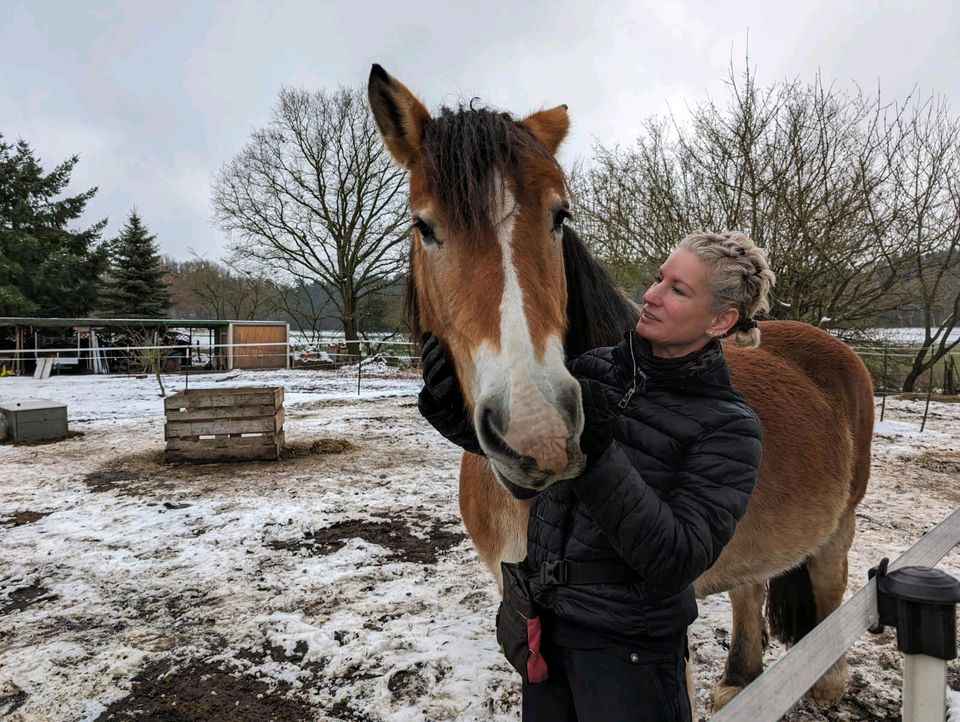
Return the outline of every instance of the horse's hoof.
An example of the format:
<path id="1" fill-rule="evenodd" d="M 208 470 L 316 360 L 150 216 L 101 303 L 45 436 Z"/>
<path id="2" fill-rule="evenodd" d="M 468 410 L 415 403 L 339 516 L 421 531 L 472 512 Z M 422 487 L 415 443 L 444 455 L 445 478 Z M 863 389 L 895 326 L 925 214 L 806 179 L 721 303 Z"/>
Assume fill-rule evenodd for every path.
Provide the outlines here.
<path id="1" fill-rule="evenodd" d="M 712 714 L 716 713 L 729 703 L 735 696 L 741 692 L 743 688 L 738 686 L 730 686 L 721 684 L 714 687 L 712 691 Z"/>
<path id="2" fill-rule="evenodd" d="M 810 697 L 815 704 L 822 707 L 830 707 L 838 704 L 842 699 L 845 693 L 846 687 L 846 682 L 845 678 L 832 675 L 830 679 L 821 678 L 810 691 Z"/>

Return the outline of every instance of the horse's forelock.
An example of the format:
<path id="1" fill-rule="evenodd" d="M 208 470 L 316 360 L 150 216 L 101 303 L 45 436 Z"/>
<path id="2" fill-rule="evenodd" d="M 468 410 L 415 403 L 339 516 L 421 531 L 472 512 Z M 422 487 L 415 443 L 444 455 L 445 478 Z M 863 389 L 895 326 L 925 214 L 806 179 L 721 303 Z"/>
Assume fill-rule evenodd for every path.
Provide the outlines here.
<path id="1" fill-rule="evenodd" d="M 549 162 L 562 174 L 553 156 L 531 131 L 518 123 L 510 114 L 483 108 L 473 108 L 459 107 L 456 111 L 446 107 L 427 125 L 422 148 L 426 185 L 442 210 L 445 221 L 452 231 L 469 239 L 481 238 L 490 229 L 501 189 L 499 180 L 509 179 L 518 186 L 514 191 L 522 197 L 524 176 L 520 165 L 525 158 L 532 158 Z"/>

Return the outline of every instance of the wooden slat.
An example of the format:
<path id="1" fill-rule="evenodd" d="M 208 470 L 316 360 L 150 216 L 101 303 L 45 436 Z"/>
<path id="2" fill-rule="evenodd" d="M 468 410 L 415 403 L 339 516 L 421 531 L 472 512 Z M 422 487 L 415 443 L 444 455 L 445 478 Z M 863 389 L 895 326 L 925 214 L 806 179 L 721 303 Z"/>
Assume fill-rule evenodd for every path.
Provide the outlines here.
<path id="1" fill-rule="evenodd" d="M 176 393 L 164 399 L 164 410 L 179 409 L 183 408 L 192 410 L 207 408 L 229 407 L 239 405 L 283 405 L 283 387 L 239 387 L 238 388 L 192 389 L 188 391 Z"/>
<path id="2" fill-rule="evenodd" d="M 180 440 L 169 442 L 165 454 L 166 462 L 214 463 L 255 460 L 275 460 L 280 458 L 284 445 L 284 435 L 282 431 L 274 436 L 210 439 L 202 439 L 196 442 L 188 442 Z"/>
<path id="3" fill-rule="evenodd" d="M 282 427 L 284 420 L 284 411 L 281 407 L 274 415 L 255 418 L 228 418 L 197 421 L 168 421 L 165 426 L 165 439 L 185 436 L 226 434 L 259 433 L 271 433 L 279 431 Z"/>
<path id="4" fill-rule="evenodd" d="M 167 441 L 167 448 L 179 450 L 193 450 L 201 448 L 212 449 L 237 449 L 249 447 L 274 446 L 282 442 L 282 434 L 274 434 L 270 433 L 257 436 L 220 436 L 212 438 L 186 439 L 174 438 Z"/>
<path id="5" fill-rule="evenodd" d="M 165 453 L 165 461 L 169 463 L 180 462 L 205 463 L 213 463 L 260 460 L 275 460 L 280 457 L 281 447 L 277 445 L 264 445 L 235 448 L 224 448 L 220 449 L 200 448 L 194 450 L 186 449 L 168 449 Z"/>
<path id="6" fill-rule="evenodd" d="M 857 641 L 862 634 L 878 621 L 876 581 L 871 580 L 793 647 L 788 652 L 712 718 L 712 722 L 775 722 L 787 713 L 845 651 Z M 889 571 L 906 566 L 933 566 L 960 542 L 960 509 L 957 509 L 897 559 L 888 566 Z"/>
<path id="7" fill-rule="evenodd" d="M 246 405 L 196 409 L 192 410 L 167 410 L 166 419 L 168 423 L 188 421 L 216 421 L 220 419 L 232 419 L 270 417 L 276 415 L 277 407 L 272 403 L 268 405 Z"/>

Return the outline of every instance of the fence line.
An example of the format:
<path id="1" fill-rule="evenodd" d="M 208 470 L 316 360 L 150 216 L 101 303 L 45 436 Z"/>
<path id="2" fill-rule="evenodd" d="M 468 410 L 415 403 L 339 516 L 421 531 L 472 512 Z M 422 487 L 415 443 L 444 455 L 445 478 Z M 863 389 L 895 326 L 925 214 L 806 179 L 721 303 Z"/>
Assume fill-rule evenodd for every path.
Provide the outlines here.
<path id="1" fill-rule="evenodd" d="M 844 652 L 878 621 L 877 594 L 877 580 L 871 578 L 866 585 L 830 615 L 712 718 L 710 722 L 775 722 L 789 711 Z M 960 542 L 960 507 L 887 566 L 890 571 L 904 566 L 933 566 Z"/>

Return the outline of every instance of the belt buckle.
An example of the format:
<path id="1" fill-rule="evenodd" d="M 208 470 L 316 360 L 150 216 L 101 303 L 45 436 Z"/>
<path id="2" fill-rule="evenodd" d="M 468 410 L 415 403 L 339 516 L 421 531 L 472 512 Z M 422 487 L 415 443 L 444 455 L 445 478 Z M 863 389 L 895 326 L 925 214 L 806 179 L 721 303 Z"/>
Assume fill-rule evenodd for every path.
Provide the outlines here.
<path id="1" fill-rule="evenodd" d="M 540 573 L 539 575 L 541 584 L 547 585 L 552 584 L 566 584 L 568 577 L 568 566 L 565 560 L 550 562 L 543 562 L 540 567 Z"/>

